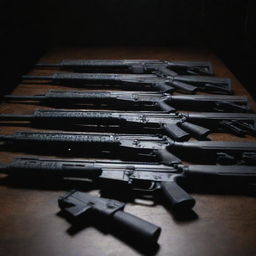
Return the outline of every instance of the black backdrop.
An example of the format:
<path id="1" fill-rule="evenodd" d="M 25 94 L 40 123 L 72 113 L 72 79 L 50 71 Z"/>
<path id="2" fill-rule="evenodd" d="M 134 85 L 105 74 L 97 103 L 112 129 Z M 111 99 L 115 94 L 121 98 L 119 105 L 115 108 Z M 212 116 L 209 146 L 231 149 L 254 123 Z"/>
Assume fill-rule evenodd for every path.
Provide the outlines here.
<path id="1" fill-rule="evenodd" d="M 218 54 L 249 90 L 256 96 L 254 88 L 255 59 L 256 55 L 255 44 L 256 39 L 255 34 L 255 0 L 143 0 L 75 0 L 71 1 L 61 0 L 30 1 L 2 0 L 0 4 L 1 19 L 0 28 L 2 51 L 2 72 L 0 80 L 2 93 L 10 90 L 17 84 L 19 76 L 30 68 L 41 54 L 50 47 L 73 46 L 138 45 L 163 45 L 206 46 Z"/>

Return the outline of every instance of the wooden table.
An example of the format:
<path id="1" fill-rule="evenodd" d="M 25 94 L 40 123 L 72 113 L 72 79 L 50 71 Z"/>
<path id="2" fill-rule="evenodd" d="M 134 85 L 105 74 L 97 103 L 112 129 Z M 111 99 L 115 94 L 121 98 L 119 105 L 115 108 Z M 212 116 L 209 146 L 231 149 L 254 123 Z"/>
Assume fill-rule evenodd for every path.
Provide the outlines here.
<path id="1" fill-rule="evenodd" d="M 154 248 L 148 253 L 147 246 L 139 243 L 132 244 L 115 236 L 104 226 L 100 229 L 89 226 L 72 235 L 69 231 L 70 224 L 64 219 L 57 215 L 59 211 L 57 203 L 58 197 L 64 193 L 65 189 L 60 187 L 50 188 L 33 186 L 27 187 L 9 185 L 3 177 L 0 184 L 0 203 L 1 207 L 0 224 L 0 255 L 30 256 L 51 255 L 55 256 L 72 255 L 76 256 L 85 255 L 136 255 L 141 254 L 183 256 L 213 255 L 242 256 L 256 255 L 256 198 L 244 195 L 214 194 L 192 193 L 197 202 L 194 210 L 198 217 L 187 220 L 178 219 L 166 208 L 161 205 L 146 206 L 142 204 L 127 203 L 126 211 L 152 222 L 162 227 L 162 233 L 159 240 L 159 247 Z M 235 95 L 248 95 L 255 110 L 255 104 L 247 92 L 232 74 L 215 55 L 205 50 L 185 49 L 177 49 L 152 47 L 150 48 L 97 48 L 53 49 L 43 56 L 41 61 L 50 62 L 58 62 L 65 58 L 104 59 L 137 59 L 198 60 L 211 61 L 216 75 L 232 78 Z M 1 104 L 0 109 L 1 113 L 31 113 L 36 107 L 32 105 L 16 104 Z M 14 90 L 13 94 L 31 95 L 45 92 L 53 86 L 37 86 L 21 84 Z M 219 140 L 249 141 L 254 139 L 250 137 L 240 138 L 225 134 L 212 134 L 211 138 Z M 30 128 L 0 126 L 0 133 L 11 133 L 21 130 L 33 130 Z M 8 152 L 0 152 L 0 162 L 7 162 L 19 154 Z M 42 70 L 36 74 L 48 74 L 49 71 Z M 59 86 L 53 87 L 57 89 L 69 89 Z M 97 189 L 92 192 L 98 194 Z"/>

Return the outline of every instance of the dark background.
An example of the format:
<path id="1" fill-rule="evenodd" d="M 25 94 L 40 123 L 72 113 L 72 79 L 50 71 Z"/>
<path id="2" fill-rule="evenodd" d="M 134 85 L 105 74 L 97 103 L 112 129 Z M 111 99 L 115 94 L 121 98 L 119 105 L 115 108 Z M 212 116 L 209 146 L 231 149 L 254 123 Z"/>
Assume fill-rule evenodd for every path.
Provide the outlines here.
<path id="1" fill-rule="evenodd" d="M 140 45 L 154 45 L 194 47 L 207 47 L 219 56 L 250 92 L 256 98 L 256 91 L 254 87 L 254 76 L 256 65 L 255 35 L 256 11 L 254 0 L 143 0 L 79 0 L 75 1 L 55 0 L 20 1 L 2 0 L 0 4 L 0 30 L 2 49 L 2 56 L 1 93 L 5 93 L 15 87 L 21 74 L 29 70 L 40 56 L 49 48 L 65 46 L 87 46 Z"/>

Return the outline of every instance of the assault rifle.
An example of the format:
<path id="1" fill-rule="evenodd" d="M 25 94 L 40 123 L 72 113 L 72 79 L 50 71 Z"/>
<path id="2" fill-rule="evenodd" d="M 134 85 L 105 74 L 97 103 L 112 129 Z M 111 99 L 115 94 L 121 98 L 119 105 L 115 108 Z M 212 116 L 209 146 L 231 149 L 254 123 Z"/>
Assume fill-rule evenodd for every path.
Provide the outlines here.
<path id="1" fill-rule="evenodd" d="M 211 63 L 207 62 L 176 61 L 172 62 L 173 61 L 147 60 L 67 60 L 69 59 L 61 61 L 60 63 L 40 63 L 36 64 L 36 67 L 45 67 L 66 69 L 81 72 L 117 72 L 139 74 L 144 74 L 157 73 L 165 76 L 181 74 L 182 75 L 212 75 L 212 68 Z"/>
<path id="2" fill-rule="evenodd" d="M 221 78 L 206 76 L 192 76 L 182 75 L 163 77 L 158 74 L 143 74 L 139 75 L 131 74 L 107 74 L 99 73 L 101 74 L 91 73 L 55 73 L 52 75 L 23 75 L 22 78 L 26 80 L 42 80 L 39 84 L 46 83 L 61 84 L 75 87 L 80 86 L 87 88 L 89 87 L 100 88 L 120 88 L 128 90 L 134 89 L 135 90 L 155 90 L 163 92 L 170 92 L 176 90 L 188 93 L 194 93 L 197 91 L 201 91 L 219 94 L 231 94 L 231 81 L 227 78 Z"/>
<path id="3" fill-rule="evenodd" d="M 41 128 L 47 128 L 67 130 L 96 131 L 124 132 L 147 133 L 156 133 L 165 134 L 177 141 L 181 141 L 188 140 L 192 136 L 201 140 L 206 139 L 209 133 L 221 131 L 230 132 L 238 136 L 243 136 L 247 134 L 255 136 L 256 132 L 255 122 L 256 118 L 256 114 L 249 113 L 170 113 L 148 112 L 144 111 L 138 112 L 116 111 L 89 111 L 67 110 L 37 110 L 32 114 L 0 114 L 0 121 L 14 121 L 19 122 L 19 124 L 24 125 L 24 121 L 29 121 L 33 124 Z"/>
<path id="4" fill-rule="evenodd" d="M 122 182 L 132 189 L 144 192 L 152 192 L 162 191 L 171 206 L 177 209 L 189 210 L 195 205 L 195 200 L 180 187 L 180 182 L 184 179 L 188 181 L 203 179 L 224 181 L 228 184 L 237 180 L 244 183 L 252 183 L 256 177 L 256 166 L 226 165 L 228 166 L 208 165 L 178 165 L 168 166 L 156 163 L 150 163 L 128 162 L 108 160 L 76 160 L 41 158 L 26 158 L 22 157 L 16 159 L 9 163 L 5 164 L 0 164 L 0 172 L 11 176 L 45 177 L 51 179 L 55 177 L 78 179 L 84 178 L 85 179 Z"/>
<path id="5" fill-rule="evenodd" d="M 125 110 L 160 110 L 170 112 L 176 111 L 176 108 L 188 110 L 199 110 L 204 109 L 204 111 L 246 112 L 250 110 L 247 97 L 243 96 L 211 95 L 212 96 L 204 95 L 170 95 L 165 93 L 132 91 L 128 92 L 124 91 L 101 91 L 93 92 L 77 91 L 55 90 L 49 90 L 46 94 L 34 95 L 35 96 L 5 95 L 4 99 L 9 102 L 21 102 L 32 103 L 39 102 L 43 104 L 58 106 L 62 105 L 75 107 L 98 108 L 102 107 L 106 108 Z"/>
<path id="6" fill-rule="evenodd" d="M 180 157 L 189 161 L 198 162 L 230 164 L 239 163 L 254 163 L 256 158 L 256 142 L 232 142 L 208 141 L 176 142 L 165 136 L 133 134 L 126 135 L 122 134 L 79 133 L 35 132 L 17 132 L 16 134 L 4 135 L 0 135 L 0 140 L 4 146 L 11 147 L 12 151 L 14 146 L 16 151 L 20 146 L 23 151 L 33 152 L 37 151 L 49 154 L 50 151 L 55 155 L 64 155 L 69 154 L 78 156 L 113 158 L 125 160 L 134 160 L 141 161 L 145 160 L 170 165 L 181 163 Z"/>

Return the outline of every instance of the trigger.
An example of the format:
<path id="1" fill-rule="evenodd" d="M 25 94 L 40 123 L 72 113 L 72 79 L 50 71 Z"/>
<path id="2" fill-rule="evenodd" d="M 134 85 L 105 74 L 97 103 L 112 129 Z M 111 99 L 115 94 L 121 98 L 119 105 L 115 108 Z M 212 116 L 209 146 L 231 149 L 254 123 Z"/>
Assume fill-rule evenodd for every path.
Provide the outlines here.
<path id="1" fill-rule="evenodd" d="M 143 180 L 131 179 L 129 182 L 130 186 L 131 184 L 131 189 L 135 191 L 150 192 L 155 191 L 158 187 L 157 188 L 157 183 L 154 181 Z"/>
<path id="2" fill-rule="evenodd" d="M 151 191 L 156 189 L 156 182 L 152 181 L 150 186 L 149 189 Z"/>

